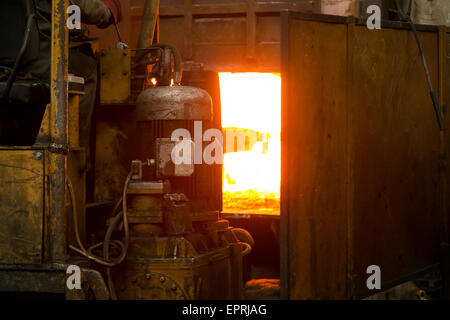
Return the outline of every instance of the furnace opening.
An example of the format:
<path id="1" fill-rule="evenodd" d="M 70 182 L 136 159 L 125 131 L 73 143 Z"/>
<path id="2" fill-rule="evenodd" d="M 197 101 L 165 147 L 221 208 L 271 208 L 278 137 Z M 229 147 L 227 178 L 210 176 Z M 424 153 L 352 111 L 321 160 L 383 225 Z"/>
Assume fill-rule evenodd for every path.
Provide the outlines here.
<path id="1" fill-rule="evenodd" d="M 279 74 L 265 73 L 219 73 L 221 99 L 222 125 L 224 133 L 223 191 L 223 213 L 268 214 L 280 215 L 280 140 L 281 118 L 281 79 Z"/>

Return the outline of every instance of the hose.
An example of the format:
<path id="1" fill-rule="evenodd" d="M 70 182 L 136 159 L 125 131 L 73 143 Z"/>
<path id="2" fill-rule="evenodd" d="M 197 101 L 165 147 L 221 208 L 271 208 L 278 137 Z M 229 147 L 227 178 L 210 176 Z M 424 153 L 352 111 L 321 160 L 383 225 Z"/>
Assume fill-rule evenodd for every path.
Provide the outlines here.
<path id="1" fill-rule="evenodd" d="M 137 65 L 139 64 L 139 61 L 147 55 L 149 51 L 156 49 L 162 49 L 163 53 L 165 49 L 169 49 L 174 57 L 174 74 L 173 72 L 174 83 L 178 85 L 181 83 L 182 75 L 182 61 L 181 56 L 178 50 L 173 46 L 169 44 L 160 43 L 156 43 L 147 48 L 139 49 L 135 56 L 134 60 L 134 64 Z"/>
<path id="2" fill-rule="evenodd" d="M 179 84 L 181 83 L 182 73 L 182 62 L 181 56 L 178 50 L 173 45 L 161 43 L 157 43 L 152 45 L 152 47 L 155 47 L 163 49 L 168 49 L 171 51 L 174 58 L 174 83 L 178 85 Z"/>
<path id="3" fill-rule="evenodd" d="M 233 227 L 232 232 L 240 244 L 244 245 L 245 247 L 242 253 L 242 256 L 245 256 L 249 254 L 252 250 L 252 248 L 255 244 L 254 240 L 250 233 L 246 230 L 241 228 L 234 228 Z"/>
<path id="4" fill-rule="evenodd" d="M 4 91 L 2 97 L 2 99 L 8 100 L 12 86 L 16 77 L 17 72 L 26 50 L 27 45 L 28 45 L 31 32 L 32 25 L 35 21 L 35 15 L 30 13 L 27 17 L 24 39 L 21 47 L 13 67 L 6 83 Z"/>
<path id="5" fill-rule="evenodd" d="M 78 248 L 72 245 L 68 245 L 71 249 L 93 261 L 107 267 L 113 267 L 121 263 L 125 259 L 128 248 L 129 240 L 129 229 L 127 217 L 126 202 L 126 194 L 131 176 L 130 172 L 125 182 L 122 195 L 122 199 L 116 204 L 117 209 L 122 201 L 122 211 L 116 216 L 113 219 L 107 230 L 104 241 L 96 244 L 86 249 L 82 242 L 79 234 L 76 199 L 72 184 L 70 178 L 68 177 L 67 182 L 71 200 L 72 206 L 74 229 L 76 240 L 79 247 Z M 124 242 L 117 240 L 109 240 L 116 224 L 121 218 L 123 219 L 125 238 Z M 118 258 L 113 259 L 109 259 L 109 250 L 109 245 L 114 245 L 120 247 L 121 253 Z M 104 247 L 104 257 L 100 257 L 93 253 L 93 250 L 101 246 Z M 105 250 L 106 245 L 108 248 Z"/>

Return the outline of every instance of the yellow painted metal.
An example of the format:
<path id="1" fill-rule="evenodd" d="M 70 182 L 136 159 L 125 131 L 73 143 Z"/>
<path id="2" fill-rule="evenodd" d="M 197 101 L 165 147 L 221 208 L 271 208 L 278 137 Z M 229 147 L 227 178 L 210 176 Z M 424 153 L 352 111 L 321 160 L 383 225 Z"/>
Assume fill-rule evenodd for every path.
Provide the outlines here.
<path id="1" fill-rule="evenodd" d="M 0 243 L 0 264 L 8 263 L 49 263 L 62 262 L 66 261 L 67 235 L 67 222 L 65 210 L 66 172 L 66 154 L 68 150 L 68 88 L 67 84 L 68 74 L 68 31 L 66 25 L 68 0 L 52 0 L 52 22 L 51 75 L 51 98 L 50 103 L 47 107 L 35 147 L 42 146 L 42 150 L 32 150 L 28 147 L 18 148 L 3 148 L 0 152 L 0 161 L 1 167 L 0 178 L 6 180 L 0 185 L 1 213 L 0 217 L 3 230 L 0 234 L 6 238 Z M 77 98 L 73 98 L 73 103 L 77 104 Z"/>
<path id="2" fill-rule="evenodd" d="M 30 150 L 0 150 L 0 264 L 37 264 L 41 262 L 43 222 L 44 204 L 44 155 L 42 151 Z"/>
<path id="3" fill-rule="evenodd" d="M 65 262 L 67 259 L 67 218 L 65 212 L 66 174 L 66 169 L 67 165 L 66 156 L 68 141 L 68 137 L 67 133 L 68 129 L 68 84 L 68 31 L 66 27 L 68 0 L 52 0 L 52 37 L 51 60 L 51 101 L 49 118 L 50 130 L 50 149 L 53 151 L 48 153 L 48 159 L 46 159 L 46 170 L 49 179 L 47 191 L 49 196 L 46 204 L 45 229 L 45 234 L 44 238 L 45 244 L 44 258 L 45 262 Z"/>
<path id="4" fill-rule="evenodd" d="M 68 140 L 70 146 L 79 146 L 79 95 L 84 93 L 79 92 L 73 93 L 71 92 L 68 97 Z M 50 105 L 47 105 L 36 141 L 39 144 L 44 144 L 50 142 Z"/>
<path id="5" fill-rule="evenodd" d="M 100 68 L 101 72 L 100 87 L 100 100 L 101 104 L 110 104 L 123 103 L 128 101 L 130 94 L 130 73 L 131 63 L 130 54 L 128 50 L 109 49 L 102 52 L 100 59 Z"/>
<path id="6" fill-rule="evenodd" d="M 240 245 L 231 245 L 218 248 L 202 254 L 197 252 L 189 241 L 182 237 L 157 237 L 149 241 L 132 241 L 130 249 L 133 253 L 146 258 L 129 257 L 123 266 L 117 270 L 117 294 L 120 299 L 135 299 L 156 300 L 168 299 L 172 300 L 179 299 L 183 300 L 202 299 L 238 299 L 242 297 L 242 278 L 241 271 L 235 268 L 242 264 L 242 249 Z"/>

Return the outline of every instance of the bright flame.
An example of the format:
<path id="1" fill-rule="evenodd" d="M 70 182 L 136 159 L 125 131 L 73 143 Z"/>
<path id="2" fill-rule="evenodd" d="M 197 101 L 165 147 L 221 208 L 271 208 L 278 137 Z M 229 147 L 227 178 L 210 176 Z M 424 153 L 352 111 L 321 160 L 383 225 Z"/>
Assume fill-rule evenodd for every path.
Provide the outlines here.
<path id="1" fill-rule="evenodd" d="M 258 141 L 250 151 L 233 152 L 224 154 L 223 186 L 223 212 L 253 213 L 266 213 L 279 214 L 280 178 L 280 139 L 281 117 L 281 79 L 279 75 L 267 73 L 219 73 L 220 82 L 222 117 L 222 126 L 225 130 L 229 127 L 248 129 L 254 130 L 269 137 L 266 141 Z"/>

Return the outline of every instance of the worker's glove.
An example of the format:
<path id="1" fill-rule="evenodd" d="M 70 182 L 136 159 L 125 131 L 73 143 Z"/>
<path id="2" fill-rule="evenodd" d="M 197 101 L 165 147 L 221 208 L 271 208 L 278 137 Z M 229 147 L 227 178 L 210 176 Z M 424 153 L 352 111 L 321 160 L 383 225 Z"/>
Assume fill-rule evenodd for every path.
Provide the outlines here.
<path id="1" fill-rule="evenodd" d="M 121 5 L 119 0 L 102 0 L 102 1 L 110 10 L 112 14 L 114 20 L 116 24 L 120 22 L 122 18 Z"/>

